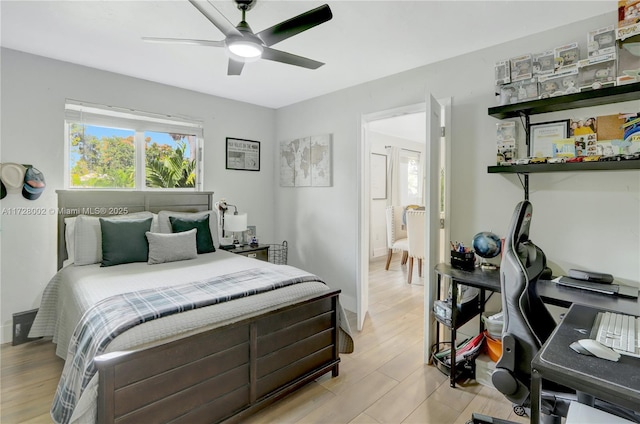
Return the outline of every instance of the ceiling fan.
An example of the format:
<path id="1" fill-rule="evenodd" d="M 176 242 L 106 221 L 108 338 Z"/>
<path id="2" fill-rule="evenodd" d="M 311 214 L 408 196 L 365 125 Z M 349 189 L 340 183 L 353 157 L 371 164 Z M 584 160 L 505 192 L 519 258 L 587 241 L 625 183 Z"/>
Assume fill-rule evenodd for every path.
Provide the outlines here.
<path id="1" fill-rule="evenodd" d="M 324 63 L 271 48 L 275 44 L 332 19 L 332 12 L 327 4 L 308 11 L 257 33 L 254 33 L 245 19 L 245 13 L 254 6 L 257 0 L 234 0 L 242 13 L 242 20 L 236 27 L 208 0 L 188 0 L 195 7 L 227 37 L 220 41 L 206 40 L 147 37 L 143 37 L 143 41 L 166 43 L 186 44 L 226 48 L 229 56 L 228 75 L 240 75 L 245 63 L 263 58 L 269 60 L 311 69 L 316 69 L 325 64 Z"/>

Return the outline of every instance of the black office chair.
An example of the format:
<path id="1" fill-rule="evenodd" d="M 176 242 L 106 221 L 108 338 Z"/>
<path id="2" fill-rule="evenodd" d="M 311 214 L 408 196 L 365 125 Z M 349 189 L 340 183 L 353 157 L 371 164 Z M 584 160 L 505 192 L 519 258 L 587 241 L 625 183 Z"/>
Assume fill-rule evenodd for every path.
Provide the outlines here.
<path id="1" fill-rule="evenodd" d="M 502 252 L 502 260 L 500 268 L 501 287 L 504 321 L 502 340 L 502 356 L 496 365 L 496 369 L 492 376 L 493 385 L 514 404 L 514 411 L 519 415 L 525 415 L 529 404 L 532 360 L 556 326 L 555 321 L 536 292 L 536 284 L 540 276 L 548 277 L 552 274 L 546 265 L 546 258 L 542 250 L 529 240 L 529 232 L 532 213 L 532 206 L 530 202 L 524 201 L 518 204 L 514 212 Z M 571 390 L 560 387 L 552 387 L 556 393 L 543 393 L 543 413 L 548 416 L 566 416 L 571 399 Z"/>
<path id="2" fill-rule="evenodd" d="M 532 204 L 528 201 L 522 201 L 516 206 L 502 252 L 502 259 L 500 269 L 502 304 L 504 316 L 504 324 L 502 336 L 502 355 L 492 376 L 492 384 L 514 404 L 514 412 L 519 415 L 525 415 L 530 405 L 531 361 L 554 330 L 556 323 L 537 293 L 536 286 L 538 279 L 549 279 L 552 271 L 547 267 L 545 253 L 528 238 L 532 213 Z M 566 417 L 570 402 L 578 399 L 582 402 L 637 422 L 640 418 L 637 414 L 582 394 L 578 397 L 573 390 L 545 380 L 543 384 L 541 411 L 544 423 L 561 423 L 561 417 Z"/>

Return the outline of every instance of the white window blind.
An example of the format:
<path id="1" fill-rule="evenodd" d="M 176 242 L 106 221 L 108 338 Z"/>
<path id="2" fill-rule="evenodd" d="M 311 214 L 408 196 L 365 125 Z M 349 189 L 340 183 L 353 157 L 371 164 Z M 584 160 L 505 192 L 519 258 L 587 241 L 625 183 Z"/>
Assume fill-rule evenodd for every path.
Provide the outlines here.
<path id="1" fill-rule="evenodd" d="M 71 100 L 67 100 L 65 107 L 65 119 L 71 121 L 89 125 L 94 125 L 139 130 L 143 130 L 172 133 L 191 134 L 201 138 L 203 137 L 203 125 L 200 121 L 169 115 L 164 116 L 162 115 L 116 107 L 92 104 Z"/>

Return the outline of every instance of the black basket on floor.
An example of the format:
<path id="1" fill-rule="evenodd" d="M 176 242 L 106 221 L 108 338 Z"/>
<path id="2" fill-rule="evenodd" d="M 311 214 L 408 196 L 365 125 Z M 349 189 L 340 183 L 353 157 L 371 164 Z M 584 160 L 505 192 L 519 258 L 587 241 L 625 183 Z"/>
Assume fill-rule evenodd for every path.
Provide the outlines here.
<path id="1" fill-rule="evenodd" d="M 269 262 L 276 264 L 280 264 L 285 265 L 287 264 L 287 257 L 288 245 L 286 240 L 281 244 L 269 244 L 269 248 L 268 253 Z"/>

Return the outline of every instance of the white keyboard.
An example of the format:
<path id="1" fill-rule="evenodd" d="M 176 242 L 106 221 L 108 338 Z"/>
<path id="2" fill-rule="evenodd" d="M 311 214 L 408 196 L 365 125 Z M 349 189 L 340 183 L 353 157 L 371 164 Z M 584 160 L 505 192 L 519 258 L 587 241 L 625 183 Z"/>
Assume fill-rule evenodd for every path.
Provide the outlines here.
<path id="1" fill-rule="evenodd" d="M 610 312 L 599 312 L 594 322 L 592 330 L 592 338 L 605 345 L 615 350 L 621 354 L 640 357 L 640 317 Z"/>

